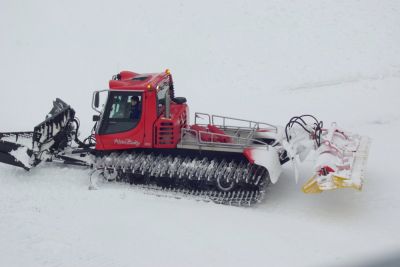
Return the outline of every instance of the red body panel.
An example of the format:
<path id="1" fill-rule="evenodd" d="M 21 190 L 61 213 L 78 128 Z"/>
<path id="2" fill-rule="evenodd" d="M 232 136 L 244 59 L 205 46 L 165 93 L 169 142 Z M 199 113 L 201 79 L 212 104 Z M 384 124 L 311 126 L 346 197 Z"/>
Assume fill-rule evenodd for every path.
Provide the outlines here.
<path id="1" fill-rule="evenodd" d="M 133 91 L 148 90 L 148 86 L 150 85 L 152 89 L 156 89 L 157 85 L 162 81 L 167 78 L 171 77 L 170 74 L 164 73 L 157 73 L 139 74 L 132 72 L 124 71 L 120 73 L 120 80 L 109 80 L 109 86 L 110 90 L 131 90 Z M 141 80 L 131 80 L 140 77 L 147 77 L 147 79 Z"/>

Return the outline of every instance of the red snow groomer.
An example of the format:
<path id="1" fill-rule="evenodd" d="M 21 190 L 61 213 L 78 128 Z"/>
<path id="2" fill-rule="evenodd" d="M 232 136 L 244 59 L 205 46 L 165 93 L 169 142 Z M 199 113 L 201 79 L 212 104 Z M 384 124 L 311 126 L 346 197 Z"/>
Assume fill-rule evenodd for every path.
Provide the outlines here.
<path id="1" fill-rule="evenodd" d="M 294 116 L 284 128 L 265 123 L 195 112 L 194 124 L 190 124 L 188 106 L 184 97 L 175 97 L 172 76 L 168 70 L 162 73 L 141 74 L 125 71 L 115 75 L 109 83 L 109 89 L 93 92 L 92 107 L 98 114 L 93 116 L 95 123 L 92 134 L 83 141 L 78 140 L 79 122 L 72 108 L 58 98 L 45 121 L 35 127 L 33 132 L 18 132 L 0 133 L 0 162 L 17 166 L 28 170 L 44 161 L 84 166 L 92 169 L 90 188 L 96 188 L 99 178 L 109 181 L 122 181 L 137 185 L 157 194 L 171 194 L 176 197 L 187 196 L 223 204 L 238 205 L 251 205 L 261 200 L 269 183 L 276 183 L 281 173 L 281 165 L 290 160 L 294 163 L 296 180 L 298 175 L 297 162 L 303 161 L 311 151 L 315 151 L 316 164 L 313 177 L 303 186 L 303 191 L 307 193 L 349 187 L 361 189 L 364 168 L 368 153 L 369 139 L 342 130 L 333 125 L 329 128 L 324 128 L 322 123 L 310 115 Z M 104 103 L 100 108 L 100 99 Z"/>

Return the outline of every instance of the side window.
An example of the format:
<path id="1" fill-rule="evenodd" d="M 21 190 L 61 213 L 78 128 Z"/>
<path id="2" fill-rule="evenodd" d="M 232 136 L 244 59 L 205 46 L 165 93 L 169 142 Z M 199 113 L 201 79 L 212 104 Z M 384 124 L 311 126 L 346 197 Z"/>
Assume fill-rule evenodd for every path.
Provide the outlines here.
<path id="1" fill-rule="evenodd" d="M 169 79 L 167 79 L 160 83 L 159 88 L 157 92 L 158 106 L 158 115 L 161 115 L 165 108 L 166 94 L 169 93 L 170 88 L 169 83 Z"/>
<path id="2" fill-rule="evenodd" d="M 142 93 L 136 92 L 110 92 L 103 117 L 103 120 L 99 129 L 99 134 L 108 134 L 128 131 L 136 127 L 136 126 L 140 120 L 142 112 Z"/>

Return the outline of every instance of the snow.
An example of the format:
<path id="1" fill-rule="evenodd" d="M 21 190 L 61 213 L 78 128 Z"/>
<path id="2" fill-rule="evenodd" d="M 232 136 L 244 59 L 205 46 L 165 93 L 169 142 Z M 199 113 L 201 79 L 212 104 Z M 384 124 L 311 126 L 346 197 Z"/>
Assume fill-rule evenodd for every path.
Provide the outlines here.
<path id="1" fill-rule="evenodd" d="M 60 97 L 74 108 L 81 122 L 82 136 L 87 135 L 92 127 L 91 99 L 93 90 L 106 89 L 108 80 L 119 71 L 154 72 L 169 68 L 174 76 L 176 95 L 187 97 L 191 111 L 206 112 L 283 125 L 294 115 L 313 114 L 327 125 L 335 121 L 346 130 L 371 137 L 372 141 L 363 190 L 338 190 L 316 195 L 305 195 L 300 190 L 314 164 L 307 161 L 300 169 L 300 181 L 295 185 L 291 165 L 286 164 L 279 182 L 269 188 L 264 202 L 252 208 L 237 208 L 187 200 L 154 197 L 127 185 L 110 183 L 101 185 L 99 190 L 88 191 L 89 171 L 84 169 L 44 164 L 28 172 L 11 166 L 0 165 L 0 266 L 290 266 L 365 266 L 394 258 L 399 266 L 400 238 L 400 204 L 398 164 L 400 117 L 399 101 L 400 97 L 400 1 L 376 1 L 212 1 L 183 2 L 179 0 L 146 2 L 120 1 L 20 1 L 2 0 L 0 4 L 0 82 L 3 88 L 0 100 L 1 132 L 30 130 L 45 118 L 55 97 Z"/>

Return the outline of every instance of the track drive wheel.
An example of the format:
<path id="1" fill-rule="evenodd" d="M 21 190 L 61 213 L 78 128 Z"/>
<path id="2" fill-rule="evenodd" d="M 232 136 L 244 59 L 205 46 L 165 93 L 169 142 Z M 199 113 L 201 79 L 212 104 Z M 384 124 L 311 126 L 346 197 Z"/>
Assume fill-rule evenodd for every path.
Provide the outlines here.
<path id="1" fill-rule="evenodd" d="M 102 174 L 105 179 L 105 180 L 110 181 L 115 181 L 118 175 L 118 172 L 113 170 L 104 170 Z"/>
<path id="2" fill-rule="evenodd" d="M 218 177 L 217 180 L 217 185 L 218 189 L 224 192 L 226 192 L 230 191 L 234 188 L 235 184 L 235 181 L 233 179 L 229 181 L 224 177 Z"/>

